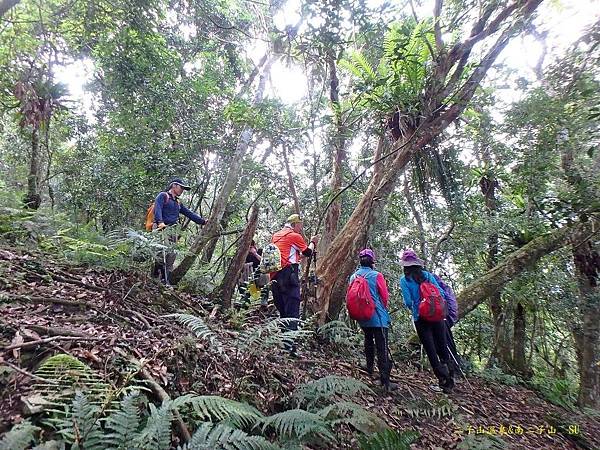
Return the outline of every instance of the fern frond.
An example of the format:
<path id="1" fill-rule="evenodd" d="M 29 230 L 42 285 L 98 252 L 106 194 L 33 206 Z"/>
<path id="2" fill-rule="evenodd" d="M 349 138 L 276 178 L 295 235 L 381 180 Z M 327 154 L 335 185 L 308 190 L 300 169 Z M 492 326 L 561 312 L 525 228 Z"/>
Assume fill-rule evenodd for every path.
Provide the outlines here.
<path id="1" fill-rule="evenodd" d="M 37 446 L 32 448 L 32 450 L 65 450 L 65 442 L 63 441 L 50 440 L 44 442 Z"/>
<path id="2" fill-rule="evenodd" d="M 170 448 L 171 436 L 171 425 L 173 418 L 173 408 L 174 406 L 172 401 L 166 401 L 158 408 L 152 404 L 149 405 L 150 409 L 150 415 L 143 429 L 134 441 L 134 448 L 140 448 L 158 450 L 167 450 Z"/>
<path id="3" fill-rule="evenodd" d="M 230 423 L 241 427 L 248 426 L 252 426 L 260 422 L 264 417 L 262 413 L 252 405 L 217 396 L 200 396 L 193 394 L 188 394 L 173 400 L 173 406 L 178 409 L 184 406 L 188 405 L 192 407 L 201 420 L 207 421 L 222 421 L 226 420 Z"/>
<path id="4" fill-rule="evenodd" d="M 268 350 L 276 347 L 280 347 L 286 343 L 290 344 L 298 340 L 312 335 L 312 331 L 307 330 L 287 331 L 286 325 L 292 320 L 299 320 L 297 319 L 275 319 L 262 326 L 254 326 L 246 328 L 239 336 L 237 342 L 238 351 L 250 355 L 263 354 Z"/>
<path id="5" fill-rule="evenodd" d="M 113 449 L 125 449 L 130 448 L 132 438 L 139 430 L 141 424 L 140 407 L 145 401 L 145 397 L 140 396 L 139 392 L 135 391 L 128 394 L 122 399 L 118 410 L 109 415 L 105 424 L 105 428 L 107 432 L 105 440 L 108 446 Z"/>
<path id="6" fill-rule="evenodd" d="M 456 408 L 454 404 L 449 399 L 443 398 L 436 402 L 432 403 L 425 399 L 419 399 L 411 401 L 404 407 L 404 411 L 412 418 L 416 419 L 420 417 L 435 418 L 441 419 L 443 417 L 447 417 L 452 416 Z"/>
<path id="7" fill-rule="evenodd" d="M 173 318 L 178 322 L 187 327 L 201 340 L 208 341 L 213 349 L 220 353 L 223 351 L 223 345 L 217 338 L 215 334 L 202 318 L 193 315 L 180 313 L 178 314 L 172 314 L 166 315 L 163 317 Z"/>
<path id="8" fill-rule="evenodd" d="M 457 446 L 457 450 L 502 450 L 507 448 L 507 443 L 499 437 L 491 435 L 477 434 L 468 434 L 463 441 L 460 442 Z"/>
<path id="9" fill-rule="evenodd" d="M 214 424 L 209 422 L 201 424 L 192 437 L 192 440 L 187 444 L 177 450 L 276 450 L 279 448 L 261 436 L 253 436 L 248 434 L 241 430 L 221 424 Z"/>
<path id="10" fill-rule="evenodd" d="M 317 414 L 300 409 L 292 409 L 264 418 L 263 421 L 263 433 L 268 427 L 272 427 L 279 436 L 284 439 L 289 438 L 296 438 L 300 440 L 304 440 L 310 438 L 319 438 L 328 441 L 334 441 L 335 438 L 326 422 Z"/>
<path id="11" fill-rule="evenodd" d="M 387 424 L 375 414 L 367 410 L 360 405 L 352 402 L 337 402 L 322 409 L 316 413 L 332 425 L 345 424 L 349 424 L 362 433 L 369 434 L 389 428 Z"/>
<path id="12" fill-rule="evenodd" d="M 91 403 L 87 397 L 82 392 L 78 391 L 75 395 L 70 410 L 57 426 L 57 432 L 67 440 L 67 442 L 72 443 L 72 449 L 101 450 L 106 448 L 103 441 L 103 434 L 99 420 L 100 410 L 98 406 Z"/>
<path id="13" fill-rule="evenodd" d="M 318 336 L 332 343 L 339 344 L 351 345 L 354 337 L 355 339 L 358 334 L 343 321 L 339 320 L 334 320 L 318 328 L 316 332 Z"/>
<path id="14" fill-rule="evenodd" d="M 29 421 L 24 421 L 16 425 L 8 432 L 4 436 L 0 442 L 0 450 L 24 450 L 31 447 L 30 446 L 34 438 L 34 434 L 41 429 L 40 428 L 32 425 Z"/>
<path id="15" fill-rule="evenodd" d="M 406 431 L 398 432 L 392 429 L 388 429 L 369 436 L 365 436 L 359 437 L 360 449 L 363 450 L 410 450 L 410 445 L 420 436 L 418 432 L 412 431 Z"/>
<path id="16" fill-rule="evenodd" d="M 368 61 L 363 53 L 356 51 L 351 54 L 351 58 L 355 65 L 361 70 L 362 74 L 362 79 L 366 81 L 373 81 L 376 77 L 375 71 Z"/>
<path id="17" fill-rule="evenodd" d="M 322 399 L 331 399 L 332 396 L 353 396 L 360 392 L 372 393 L 373 392 L 369 386 L 353 378 L 331 375 L 299 386 L 294 393 L 294 397 L 298 405 L 300 405 L 306 402 L 310 405 L 314 405 Z"/>
<path id="18" fill-rule="evenodd" d="M 363 75 L 361 69 L 357 66 L 351 61 L 346 59 L 341 59 L 338 64 L 338 68 L 345 70 L 358 79 L 361 80 L 363 79 Z"/>
<path id="19" fill-rule="evenodd" d="M 54 407 L 54 409 L 46 409 L 46 412 L 53 412 L 59 415 L 70 408 L 74 393 L 78 391 L 85 393 L 89 400 L 96 404 L 100 405 L 108 398 L 111 391 L 111 386 L 103 381 L 99 374 L 73 356 L 66 354 L 57 354 L 45 360 L 35 372 L 37 376 L 52 382 L 36 381 L 34 385 L 34 390 L 41 394 L 47 404 Z"/>

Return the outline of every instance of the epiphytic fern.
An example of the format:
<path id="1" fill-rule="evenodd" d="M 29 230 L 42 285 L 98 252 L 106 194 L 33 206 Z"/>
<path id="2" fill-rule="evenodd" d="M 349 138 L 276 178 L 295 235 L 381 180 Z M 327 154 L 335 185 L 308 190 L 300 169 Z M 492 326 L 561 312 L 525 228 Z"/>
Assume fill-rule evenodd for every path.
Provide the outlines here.
<path id="1" fill-rule="evenodd" d="M 204 421 L 226 421 L 238 427 L 251 426 L 256 424 L 264 418 L 263 414 L 254 407 L 252 405 L 217 396 L 200 396 L 192 394 L 188 394 L 177 398 L 173 402 L 173 406 L 178 409 L 187 406 L 191 406 L 198 417 Z"/>
<path id="2" fill-rule="evenodd" d="M 306 404 L 310 406 L 313 406 L 323 399 L 330 399 L 334 396 L 342 397 L 353 396 L 360 392 L 364 392 L 373 393 L 370 387 L 354 378 L 331 375 L 319 379 L 299 386 L 294 393 L 294 398 L 298 405 Z"/>
<path id="3" fill-rule="evenodd" d="M 368 436 L 359 437 L 360 449 L 363 450 L 410 450 L 410 445 L 419 437 L 419 433 L 412 431 L 408 431 L 398 432 L 392 429 L 388 429 Z"/>
<path id="4" fill-rule="evenodd" d="M 175 320 L 189 328 L 199 339 L 210 342 L 211 347 L 217 351 L 217 352 L 222 353 L 223 349 L 222 343 L 217 338 L 215 334 L 202 318 L 188 314 L 170 314 L 163 317 L 175 318 Z"/>
<path id="5" fill-rule="evenodd" d="M 275 450 L 279 448 L 261 436 L 253 436 L 246 433 L 244 431 L 221 424 L 215 424 L 209 422 L 201 424 L 192 437 L 191 441 L 177 450 Z"/>
<path id="6" fill-rule="evenodd" d="M 40 428 L 33 426 L 29 421 L 25 421 L 15 426 L 7 433 L 6 433 L 0 442 L 0 450 L 24 450 L 30 447 L 36 433 Z"/>
<path id="7" fill-rule="evenodd" d="M 263 419 L 263 433 L 268 428 L 272 428 L 280 438 L 287 439 L 296 439 L 300 441 L 305 441 L 318 438 L 327 441 L 333 441 L 335 438 L 328 424 L 322 417 L 317 414 L 300 409 L 293 409 L 272 415 Z"/>
<path id="8" fill-rule="evenodd" d="M 105 441 L 109 448 L 118 450 L 130 448 L 131 444 L 131 437 L 138 433 L 141 423 L 141 408 L 146 402 L 146 398 L 140 395 L 139 392 L 131 392 L 123 398 L 118 409 L 110 414 L 105 423 L 106 434 Z"/>
<path id="9" fill-rule="evenodd" d="M 346 424 L 350 425 L 362 433 L 369 434 L 388 428 L 387 424 L 375 414 L 363 408 L 362 406 L 352 402 L 343 402 L 334 403 L 316 412 L 320 416 L 333 426 L 340 424 Z"/>

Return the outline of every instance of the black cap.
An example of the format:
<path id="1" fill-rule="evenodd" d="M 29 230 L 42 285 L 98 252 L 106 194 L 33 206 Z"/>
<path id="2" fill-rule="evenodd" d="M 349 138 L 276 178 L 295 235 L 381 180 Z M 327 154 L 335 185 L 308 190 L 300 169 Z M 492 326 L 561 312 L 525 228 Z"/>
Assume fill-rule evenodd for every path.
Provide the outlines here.
<path id="1" fill-rule="evenodd" d="M 179 178 L 174 178 L 176 179 L 172 179 L 169 184 L 170 188 L 173 184 L 176 184 L 180 186 L 185 190 L 189 190 L 191 189 L 190 186 L 183 182 L 183 180 Z"/>

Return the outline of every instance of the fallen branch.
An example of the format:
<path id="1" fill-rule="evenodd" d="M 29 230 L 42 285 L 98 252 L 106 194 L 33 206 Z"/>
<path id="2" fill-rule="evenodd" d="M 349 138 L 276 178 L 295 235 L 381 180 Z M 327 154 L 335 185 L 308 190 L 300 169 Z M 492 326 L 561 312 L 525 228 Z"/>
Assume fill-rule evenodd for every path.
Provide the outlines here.
<path id="1" fill-rule="evenodd" d="M 152 327 L 146 318 L 140 313 L 134 310 L 127 309 L 125 311 L 133 315 L 137 318 L 149 329 L 153 328 Z"/>
<path id="2" fill-rule="evenodd" d="M 9 367 L 17 372 L 22 374 L 33 379 L 40 381 L 44 383 L 54 384 L 58 384 L 56 381 L 40 377 L 21 368 L 7 361 L 4 361 L 0 363 L 0 364 L 5 365 Z"/>
<path id="3" fill-rule="evenodd" d="M 77 285 L 86 289 L 93 290 L 99 292 L 103 292 L 107 289 L 93 285 L 87 284 L 78 280 L 61 276 L 54 273 L 48 273 L 54 280 L 69 284 Z"/>
<path id="4" fill-rule="evenodd" d="M 3 348 L 2 351 L 9 351 L 15 349 L 27 348 L 37 346 L 37 345 L 55 341 L 56 340 L 62 340 L 73 341 L 77 340 L 94 341 L 104 340 L 107 338 L 99 338 L 72 336 L 55 336 L 32 341 L 25 342 L 18 344 L 11 345 Z"/>
<path id="5" fill-rule="evenodd" d="M 171 400 L 169 395 L 147 370 L 141 362 L 134 357 L 130 356 L 130 360 L 139 368 L 138 376 L 147 382 L 155 396 L 162 402 Z M 187 443 L 191 441 L 191 435 L 181 416 L 177 410 L 173 410 L 173 414 L 176 424 L 178 434 L 183 441 Z"/>
<path id="6" fill-rule="evenodd" d="M 50 336 L 67 336 L 85 338 L 90 338 L 91 336 L 82 332 L 61 327 L 49 327 L 34 325 L 28 325 L 25 327 L 39 333 Z"/>
<path id="7" fill-rule="evenodd" d="M 89 303 L 77 301 L 73 301 L 59 298 L 53 298 L 36 296 L 20 295 L 13 294 L 7 293 L 3 293 L 2 296 L 8 298 L 12 300 L 20 301 L 24 301 L 34 303 L 50 303 L 63 305 L 68 306 L 88 307 L 92 306 Z"/>

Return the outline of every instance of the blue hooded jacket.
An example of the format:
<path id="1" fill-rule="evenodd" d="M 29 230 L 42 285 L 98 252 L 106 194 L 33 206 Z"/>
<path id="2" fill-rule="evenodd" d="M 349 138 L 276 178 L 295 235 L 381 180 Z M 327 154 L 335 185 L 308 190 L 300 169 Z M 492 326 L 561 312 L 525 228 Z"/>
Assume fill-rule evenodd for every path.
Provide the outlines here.
<path id="1" fill-rule="evenodd" d="M 419 284 L 414 280 L 403 275 L 400 280 L 400 285 L 405 306 L 412 311 L 413 319 L 416 322 L 419 318 L 418 308 L 420 301 Z M 443 298 L 447 300 L 444 290 L 439 285 L 433 275 L 423 269 L 423 274 L 426 280 L 436 286 Z"/>

